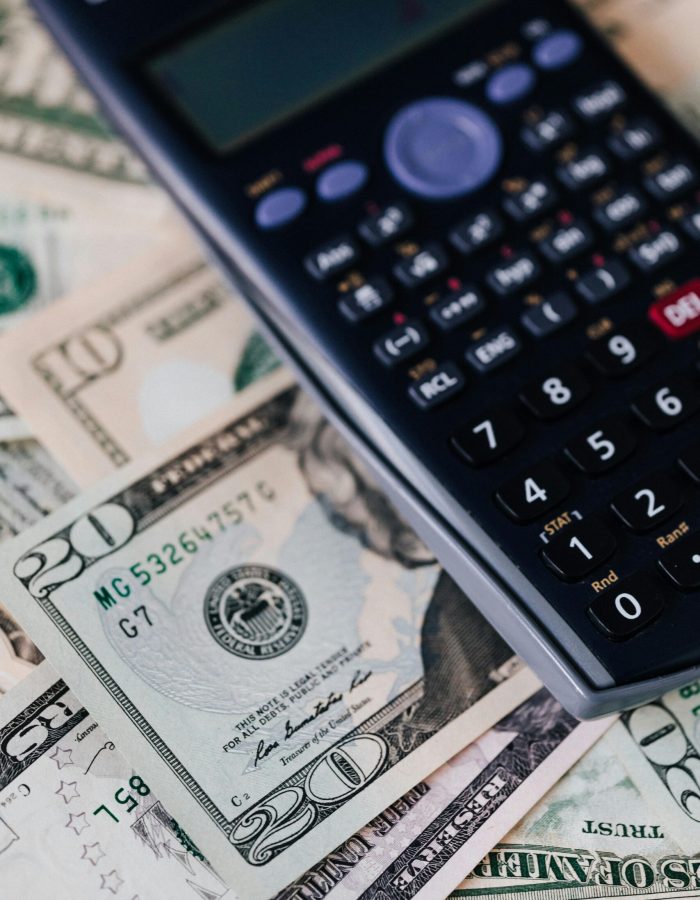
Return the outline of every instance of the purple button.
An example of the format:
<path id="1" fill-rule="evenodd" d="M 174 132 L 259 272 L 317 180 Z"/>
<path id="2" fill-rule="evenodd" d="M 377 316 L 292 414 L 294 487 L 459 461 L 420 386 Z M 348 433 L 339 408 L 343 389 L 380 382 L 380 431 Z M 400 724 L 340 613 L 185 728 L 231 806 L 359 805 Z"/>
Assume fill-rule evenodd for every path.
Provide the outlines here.
<path id="1" fill-rule="evenodd" d="M 368 167 L 359 161 L 347 160 L 335 164 L 327 168 L 318 178 L 316 184 L 316 189 L 319 197 L 326 202 L 332 202 L 340 200 L 354 193 L 362 188 L 368 179 Z"/>
<path id="2" fill-rule="evenodd" d="M 272 191 L 262 198 L 255 207 L 255 222 L 261 229 L 268 230 L 280 227 L 294 219 L 304 210 L 307 201 L 305 193 L 298 187 L 284 187 Z"/>
<path id="3" fill-rule="evenodd" d="M 536 65 L 542 69 L 549 70 L 555 70 L 566 66 L 574 62 L 581 55 L 583 48 L 583 42 L 580 36 L 574 31 L 563 29 L 553 32 L 538 42 L 534 47 L 532 57 Z"/>
<path id="4" fill-rule="evenodd" d="M 528 65 L 521 63 L 514 63 L 505 66 L 494 73 L 486 84 L 486 95 L 491 102 L 497 105 L 503 105 L 515 102 L 530 92 L 534 86 L 536 78 L 534 70 Z"/>
<path id="5" fill-rule="evenodd" d="M 395 179 L 407 189 L 418 195 L 435 199 L 455 198 L 474 191 L 486 184 L 498 170 L 503 154 L 503 146 L 500 134 L 493 120 L 479 108 L 467 102 L 451 98 L 428 98 L 405 106 L 392 118 L 385 133 L 384 152 L 387 165 Z"/>

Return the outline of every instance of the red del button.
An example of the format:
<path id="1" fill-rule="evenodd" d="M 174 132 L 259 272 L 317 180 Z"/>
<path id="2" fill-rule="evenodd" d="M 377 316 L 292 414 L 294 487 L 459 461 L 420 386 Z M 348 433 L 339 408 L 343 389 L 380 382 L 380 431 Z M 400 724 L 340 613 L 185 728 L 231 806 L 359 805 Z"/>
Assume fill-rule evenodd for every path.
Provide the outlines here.
<path id="1" fill-rule="evenodd" d="M 667 336 L 674 339 L 679 339 L 687 337 L 700 329 L 700 278 L 689 282 L 681 288 L 652 304 L 648 311 L 649 318 Z"/>

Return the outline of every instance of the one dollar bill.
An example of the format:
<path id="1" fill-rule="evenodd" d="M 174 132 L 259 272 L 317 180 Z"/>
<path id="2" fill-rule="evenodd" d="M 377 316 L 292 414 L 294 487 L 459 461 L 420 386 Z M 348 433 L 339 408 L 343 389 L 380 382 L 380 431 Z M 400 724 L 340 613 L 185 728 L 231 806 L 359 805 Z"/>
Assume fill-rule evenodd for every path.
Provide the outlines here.
<path id="1" fill-rule="evenodd" d="M 237 399 L 218 424 L 199 429 L 182 445 L 120 472 L 7 545 L 2 556 L 2 595 L 17 618 L 179 820 L 225 879 L 247 898 L 266 897 L 301 874 L 416 783 L 528 698 L 538 685 L 372 485 L 345 444 L 283 372 L 271 375 Z"/>

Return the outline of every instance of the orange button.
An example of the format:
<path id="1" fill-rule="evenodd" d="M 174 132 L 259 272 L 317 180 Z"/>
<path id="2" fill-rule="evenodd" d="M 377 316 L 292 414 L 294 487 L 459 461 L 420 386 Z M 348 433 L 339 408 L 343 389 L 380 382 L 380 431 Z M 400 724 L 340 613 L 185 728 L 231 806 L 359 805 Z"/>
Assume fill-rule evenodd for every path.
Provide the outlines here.
<path id="1" fill-rule="evenodd" d="M 700 279 L 694 279 L 682 287 L 652 304 L 648 311 L 649 318 L 664 334 L 673 339 L 679 339 L 684 338 L 700 330 Z"/>

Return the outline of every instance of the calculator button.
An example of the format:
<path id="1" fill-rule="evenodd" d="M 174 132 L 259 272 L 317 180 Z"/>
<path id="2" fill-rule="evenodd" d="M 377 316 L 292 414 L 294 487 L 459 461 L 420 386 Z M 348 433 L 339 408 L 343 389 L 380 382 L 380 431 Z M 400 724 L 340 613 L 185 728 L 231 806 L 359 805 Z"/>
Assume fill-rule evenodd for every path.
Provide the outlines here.
<path id="1" fill-rule="evenodd" d="M 521 323 L 534 337 L 541 338 L 547 336 L 563 327 L 576 318 L 577 314 L 576 306 L 569 296 L 562 291 L 549 296 L 541 303 L 526 310 L 521 317 Z"/>
<path id="2" fill-rule="evenodd" d="M 700 484 L 700 443 L 696 445 L 683 453 L 679 460 L 679 464 L 684 472 L 693 479 L 696 483 Z"/>
<path id="3" fill-rule="evenodd" d="M 644 532 L 652 529 L 670 517 L 683 505 L 684 499 L 682 491 L 671 477 L 664 472 L 648 477 L 620 494 L 611 502 L 612 509 L 624 524 L 633 532 Z"/>
<path id="4" fill-rule="evenodd" d="M 536 80 L 535 72 L 529 65 L 522 63 L 513 63 L 504 66 L 493 74 L 486 83 L 486 95 L 489 101 L 496 105 L 505 105 L 515 102 L 528 94 L 534 87 Z"/>
<path id="5" fill-rule="evenodd" d="M 613 535 L 603 523 L 595 519 L 588 519 L 567 527 L 550 541 L 541 552 L 542 558 L 558 577 L 566 581 L 576 581 L 583 578 L 608 559 L 616 551 L 617 544 Z"/>
<path id="6" fill-rule="evenodd" d="M 550 71 L 560 69 L 573 63 L 581 54 L 583 50 L 583 42 L 580 36 L 574 31 L 567 29 L 559 29 L 549 34 L 538 42 L 533 49 L 532 59 L 539 68 Z"/>
<path id="7" fill-rule="evenodd" d="M 607 231 L 612 232 L 625 227 L 631 224 L 645 214 L 647 210 L 647 203 L 641 192 L 633 188 L 629 188 L 616 191 L 595 205 L 593 214 L 597 222 Z"/>
<path id="8" fill-rule="evenodd" d="M 593 243 L 593 234 L 586 224 L 581 220 L 576 219 L 569 224 L 557 226 L 549 235 L 538 242 L 538 247 L 541 253 L 550 261 L 554 263 L 563 263 L 590 249 Z"/>
<path id="9" fill-rule="evenodd" d="M 676 199 L 688 191 L 696 185 L 698 180 L 696 171 L 690 164 L 684 161 L 669 162 L 659 170 L 652 173 L 644 179 L 644 184 L 647 190 L 657 199 L 663 201 L 668 201 Z"/>
<path id="10" fill-rule="evenodd" d="M 694 382 L 683 376 L 676 376 L 650 390 L 637 399 L 632 407 L 636 415 L 651 429 L 661 431 L 670 430 L 696 413 L 700 407 L 700 391 Z"/>
<path id="11" fill-rule="evenodd" d="M 700 533 L 695 533 L 680 540 L 677 545 L 672 546 L 664 550 L 662 555 L 658 562 L 661 570 L 679 590 L 695 590 L 700 589 Z"/>
<path id="12" fill-rule="evenodd" d="M 683 252 L 683 245 L 679 237 L 672 231 L 665 229 L 649 239 L 640 243 L 629 251 L 629 258 L 642 272 L 652 272 L 675 259 Z"/>
<path id="13" fill-rule="evenodd" d="M 419 251 L 414 255 L 398 263 L 394 268 L 394 274 L 401 283 L 408 287 L 416 287 L 438 276 L 447 268 L 448 260 L 446 253 L 438 243 L 429 243 L 424 249 Z"/>
<path id="14" fill-rule="evenodd" d="M 573 104 L 574 108 L 581 118 L 590 122 L 597 121 L 606 117 L 625 103 L 627 98 L 624 90 L 616 81 L 608 80 L 595 86 L 580 94 L 574 99 Z"/>
<path id="15" fill-rule="evenodd" d="M 491 409 L 486 415 L 472 421 L 457 431 L 451 439 L 452 446 L 469 465 L 477 467 L 489 464 L 503 457 L 522 442 L 525 434 L 525 430 L 520 420 L 508 409 Z"/>
<path id="16" fill-rule="evenodd" d="M 555 372 L 550 373 L 525 388 L 520 394 L 520 399 L 530 411 L 538 418 L 546 420 L 556 419 L 565 414 L 580 404 L 590 394 L 590 385 L 577 368 L 573 366 L 566 366 Z"/>
<path id="17" fill-rule="evenodd" d="M 571 137 L 575 130 L 573 121 L 568 114 L 560 110 L 552 110 L 539 119 L 532 121 L 522 129 L 521 136 L 524 142 L 533 150 L 537 152 L 542 152 L 561 143 Z"/>
<path id="18" fill-rule="evenodd" d="M 299 188 L 290 186 L 274 190 L 264 196 L 256 205 L 254 214 L 256 225 L 263 230 L 270 230 L 281 227 L 298 217 L 303 211 L 307 204 L 306 194 Z"/>
<path id="19" fill-rule="evenodd" d="M 371 316 L 385 308 L 392 302 L 393 292 L 386 280 L 382 278 L 375 278 L 369 280 L 364 284 L 341 297 L 338 303 L 339 309 L 346 318 L 353 323 L 361 321 Z"/>
<path id="20" fill-rule="evenodd" d="M 504 202 L 504 207 L 511 217 L 520 222 L 526 222 L 554 208 L 558 202 L 558 196 L 552 184 L 546 179 L 541 178 L 527 182 L 516 178 L 508 190 Z"/>
<path id="21" fill-rule="evenodd" d="M 473 104 L 458 99 L 442 97 L 418 100 L 400 109 L 388 124 L 384 140 L 384 154 L 387 165 L 392 175 L 403 187 L 420 196 L 435 199 L 455 198 L 474 191 L 483 186 L 494 176 L 500 165 L 503 154 L 503 143 L 499 130 L 492 118 Z"/>
<path id="22" fill-rule="evenodd" d="M 635 160 L 657 148 L 661 140 L 661 133 L 654 122 L 646 118 L 637 118 L 615 129 L 608 141 L 608 146 L 621 159 L 627 161 Z"/>
<path id="23" fill-rule="evenodd" d="M 475 287 L 464 287 L 448 294 L 434 303 L 430 308 L 430 318 L 443 330 L 448 331 L 466 324 L 482 312 L 486 306 L 483 296 Z"/>
<path id="24" fill-rule="evenodd" d="M 578 154 L 557 168 L 557 174 L 560 181 L 570 190 L 575 191 L 586 189 L 609 175 L 609 165 L 605 156 L 596 151 L 587 151 Z"/>
<path id="25" fill-rule="evenodd" d="M 368 167 L 364 163 L 354 160 L 343 160 L 328 167 L 318 177 L 316 183 L 316 191 L 320 199 L 326 202 L 337 202 L 359 191 L 367 182 L 369 175 Z"/>
<path id="26" fill-rule="evenodd" d="M 375 247 L 380 246 L 405 234 L 413 225 L 413 217 L 407 205 L 399 202 L 387 205 L 372 215 L 363 220 L 358 227 L 361 237 L 368 243 Z"/>
<path id="27" fill-rule="evenodd" d="M 616 418 L 611 417 L 592 426 L 567 444 L 565 452 L 574 464 L 586 475 L 597 475 L 611 470 L 630 456 L 636 448 L 637 440 L 631 431 Z"/>
<path id="28" fill-rule="evenodd" d="M 694 279 L 679 289 L 653 303 L 648 310 L 648 315 L 652 322 L 668 337 L 675 339 L 682 339 L 700 330 L 700 279 Z"/>
<path id="29" fill-rule="evenodd" d="M 585 301 L 591 304 L 596 304 L 609 299 L 624 289 L 630 283 L 630 276 L 628 271 L 622 263 L 613 259 L 598 267 L 587 272 L 576 281 L 576 290 Z"/>
<path id="30" fill-rule="evenodd" d="M 589 615 L 598 629 L 612 640 L 625 640 L 637 633 L 656 619 L 664 609 L 668 595 L 656 580 L 643 573 L 638 573 L 607 589 L 593 601 L 588 610 Z"/>
<path id="31" fill-rule="evenodd" d="M 488 332 L 485 336 L 473 343 L 466 352 L 465 356 L 468 363 L 479 372 L 483 374 L 490 372 L 508 362 L 520 352 L 522 346 L 519 338 L 509 326 Z"/>
<path id="32" fill-rule="evenodd" d="M 439 366 L 431 372 L 418 380 L 409 388 L 409 393 L 414 402 L 422 409 L 427 410 L 433 408 L 449 399 L 461 391 L 465 384 L 465 379 L 455 364 L 448 362 Z"/>
<path id="33" fill-rule="evenodd" d="M 687 235 L 696 241 L 700 240 L 700 210 L 696 209 L 684 214 L 680 220 L 681 226 Z"/>
<path id="34" fill-rule="evenodd" d="M 501 217 L 495 212 L 488 210 L 473 215 L 464 220 L 453 229 L 450 234 L 450 240 L 457 250 L 463 254 L 468 255 L 476 250 L 495 242 L 503 232 L 504 226 Z"/>
<path id="35" fill-rule="evenodd" d="M 541 272 L 541 267 L 533 254 L 528 251 L 524 251 L 513 254 L 502 263 L 490 269 L 486 275 L 486 282 L 493 291 L 502 296 L 509 295 L 522 290 L 538 278 Z"/>
<path id="36" fill-rule="evenodd" d="M 631 326 L 627 328 L 622 328 L 591 343 L 586 353 L 586 357 L 599 372 L 607 377 L 621 377 L 639 368 L 655 354 L 657 347 L 657 343 L 647 329 Z"/>
<path id="37" fill-rule="evenodd" d="M 497 501 L 507 514 L 517 522 L 523 523 L 533 520 L 555 507 L 566 498 L 570 490 L 570 485 L 567 479 L 554 463 L 547 461 L 535 465 L 499 490 L 496 495 Z"/>
<path id="38" fill-rule="evenodd" d="M 374 345 L 375 353 L 386 366 L 395 366 L 413 357 L 428 344 L 428 334 L 421 322 L 410 320 L 393 329 Z"/>
<path id="39" fill-rule="evenodd" d="M 312 276 L 319 280 L 325 280 L 343 271 L 355 263 L 359 257 L 359 250 L 353 238 L 342 236 L 324 244 L 305 258 L 305 266 Z"/>

